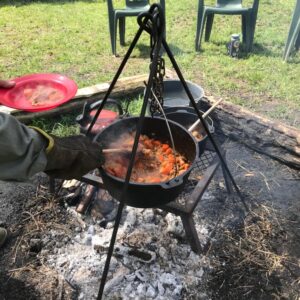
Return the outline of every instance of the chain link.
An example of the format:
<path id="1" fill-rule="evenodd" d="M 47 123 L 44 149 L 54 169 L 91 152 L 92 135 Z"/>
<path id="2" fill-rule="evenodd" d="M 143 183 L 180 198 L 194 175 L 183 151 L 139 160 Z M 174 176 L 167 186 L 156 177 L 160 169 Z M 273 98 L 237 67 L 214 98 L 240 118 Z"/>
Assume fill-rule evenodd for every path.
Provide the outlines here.
<path id="1" fill-rule="evenodd" d="M 165 62 L 163 58 L 159 57 L 157 61 L 157 71 L 153 79 L 152 93 L 150 94 L 150 110 L 152 117 L 156 112 L 160 112 L 160 107 L 156 100 L 158 100 L 162 108 L 163 106 L 163 80 L 165 73 Z M 150 67 L 150 69 L 152 64 L 151 62 Z M 153 93 L 152 95 L 153 92 L 155 95 L 154 97 Z M 157 99 L 155 99 L 155 96 L 156 96 Z"/>
<path id="2" fill-rule="evenodd" d="M 157 102 L 157 100 L 160 102 L 161 107 L 163 107 L 163 81 L 165 74 L 165 61 L 160 54 L 157 60 L 157 69 L 156 73 L 153 78 L 152 92 L 151 92 L 149 97 L 150 103 L 150 112 L 152 116 L 157 112 L 161 112 L 161 108 Z M 150 54 L 151 61 L 150 65 L 150 69 L 151 69 L 153 62 L 153 60 L 154 52 L 158 37 L 156 34 L 152 34 L 154 35 L 151 35 L 150 45 L 151 49 Z M 155 99 L 155 95 L 156 97 L 157 99 Z"/>

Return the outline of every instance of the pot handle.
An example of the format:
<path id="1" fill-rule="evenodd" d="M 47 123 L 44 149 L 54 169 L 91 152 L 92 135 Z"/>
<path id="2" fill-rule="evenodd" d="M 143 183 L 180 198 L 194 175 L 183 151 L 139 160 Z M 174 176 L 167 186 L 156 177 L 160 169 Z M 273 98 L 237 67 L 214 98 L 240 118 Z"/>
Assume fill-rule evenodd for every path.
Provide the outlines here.
<path id="1" fill-rule="evenodd" d="M 205 122 L 208 124 L 208 128 L 211 134 L 213 134 L 215 131 L 214 122 L 212 118 L 208 117 L 206 118 L 210 120 L 210 124 L 209 122 Z"/>
<path id="2" fill-rule="evenodd" d="M 162 188 L 166 189 L 170 189 L 176 186 L 183 184 L 183 177 L 180 177 L 172 179 L 169 181 L 161 184 Z"/>
<path id="3" fill-rule="evenodd" d="M 213 123 L 213 119 L 211 124 L 212 125 L 208 124 L 208 128 L 211 134 L 212 134 L 216 131 L 215 130 Z"/>
<path id="4" fill-rule="evenodd" d="M 123 115 L 123 111 L 122 107 L 119 102 L 113 99 L 107 99 L 106 105 L 107 104 L 112 104 L 116 106 L 118 110 L 119 115 Z M 101 104 L 103 100 L 100 100 L 96 102 L 90 104 L 88 110 L 90 111 L 95 109 L 99 107 Z"/>
<path id="5" fill-rule="evenodd" d="M 77 124 L 78 122 L 81 126 L 82 125 L 86 122 L 89 122 L 90 120 L 89 112 L 99 107 L 101 104 L 103 100 L 100 100 L 90 104 L 87 102 L 84 103 L 82 114 L 78 115 L 76 118 Z M 113 99 L 107 99 L 106 105 L 107 104 L 112 104 L 116 106 L 118 111 L 119 115 L 123 115 L 124 112 L 123 111 L 122 107 L 119 102 Z"/>
<path id="6" fill-rule="evenodd" d="M 180 108 L 176 111 L 176 113 L 179 112 L 179 113 L 182 112 L 184 113 L 189 112 L 188 109 Z"/>

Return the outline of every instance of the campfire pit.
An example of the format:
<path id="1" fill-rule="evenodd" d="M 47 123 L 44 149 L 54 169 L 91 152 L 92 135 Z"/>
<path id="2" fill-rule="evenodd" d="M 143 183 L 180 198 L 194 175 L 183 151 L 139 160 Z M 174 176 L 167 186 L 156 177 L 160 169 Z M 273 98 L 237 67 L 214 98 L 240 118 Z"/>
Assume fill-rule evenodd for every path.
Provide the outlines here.
<path id="1" fill-rule="evenodd" d="M 202 196 L 209 185 L 216 171 L 220 165 L 220 161 L 217 156 L 211 144 L 209 142 L 206 149 L 200 158 L 198 158 L 195 162 L 190 175 L 185 185 L 183 190 L 175 200 L 165 205 L 159 206 L 158 207 L 167 212 L 173 213 L 181 218 L 184 229 L 185 229 L 186 237 L 193 251 L 199 254 L 203 251 L 201 244 L 199 240 L 193 219 L 193 213 Z M 88 174 L 82 177 L 81 181 L 104 190 L 106 189 L 101 177 L 93 174 Z M 225 175 L 226 185 L 230 186 L 229 178 Z M 225 157 L 225 150 L 223 154 Z"/>
<path id="2" fill-rule="evenodd" d="M 184 209 L 174 206 L 166 207 L 165 209 L 176 214 L 180 215 L 188 236 L 191 240 L 192 247 L 198 252 L 201 250 L 200 244 L 196 237 L 196 232 L 192 217 L 192 213 L 210 181 L 217 167 L 221 163 L 228 193 L 231 194 L 232 190 L 231 183 L 247 211 L 249 209 L 245 203 L 225 160 L 224 153 L 217 144 L 203 118 L 172 53 L 164 37 L 165 22 L 163 8 L 158 4 L 152 4 L 148 12 L 139 14 L 137 21 L 140 27 L 137 32 L 130 47 L 114 77 L 106 94 L 101 104 L 98 108 L 87 130 L 86 136 L 89 136 L 107 100 L 126 64 L 133 50 L 143 31 L 149 33 L 151 37 L 151 51 L 150 55 L 151 61 L 149 78 L 147 83 L 140 115 L 136 123 L 136 130 L 129 162 L 124 180 L 120 186 L 113 186 L 121 192 L 115 195 L 120 201 L 104 267 L 97 299 L 102 299 L 103 294 L 111 260 L 124 207 L 131 202 L 132 185 L 130 181 L 137 153 L 140 136 L 145 128 L 143 127 L 149 120 L 145 116 L 149 101 L 150 103 L 150 110 L 153 116 L 156 111 L 163 111 L 163 79 L 165 72 L 165 63 L 162 57 L 162 47 L 164 47 L 190 101 L 191 105 L 194 109 L 213 147 L 217 161 L 212 160 L 214 163 L 208 168 L 209 172 L 205 175 L 205 180 L 200 180 L 203 175 L 200 168 L 191 170 L 190 166 L 183 174 L 174 178 L 174 182 L 178 179 L 179 183 L 175 183 L 174 187 L 179 186 L 182 181 L 184 184 L 190 171 L 194 171 L 195 176 L 190 180 L 189 191 L 192 195 L 190 199 L 184 199 L 188 202 Z M 179 139 L 177 130 L 172 132 L 171 128 L 177 123 L 170 122 L 165 118 L 167 130 L 175 156 L 175 145 L 174 140 L 178 145 Z M 165 203 L 170 202 L 176 198 L 183 185 L 173 194 L 172 179 L 165 183 L 170 183 L 172 195 Z M 115 194 L 113 190 L 106 179 L 105 174 L 102 174 L 104 184 L 111 194 Z M 197 150 L 192 152 L 189 150 L 185 154 L 190 158 L 197 159 Z M 195 140 L 192 138 L 193 143 L 187 141 L 187 145 L 181 145 L 183 140 L 180 141 L 180 147 L 189 149 L 191 144 L 195 147 Z M 160 128 L 156 129 L 156 134 L 160 131 L 165 132 Z M 95 180 L 91 185 L 96 185 L 99 180 Z M 205 162 L 201 162 L 198 166 L 205 165 Z M 134 207 L 139 199 L 135 198 Z M 156 201 L 154 205 L 160 205 Z"/>

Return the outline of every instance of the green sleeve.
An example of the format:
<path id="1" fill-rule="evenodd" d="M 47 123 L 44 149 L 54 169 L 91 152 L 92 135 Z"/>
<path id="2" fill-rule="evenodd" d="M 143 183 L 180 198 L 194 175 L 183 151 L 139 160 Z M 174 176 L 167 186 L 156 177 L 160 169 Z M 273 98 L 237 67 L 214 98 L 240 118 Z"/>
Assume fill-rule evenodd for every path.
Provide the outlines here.
<path id="1" fill-rule="evenodd" d="M 47 161 L 45 151 L 48 143 L 46 139 L 36 131 L 24 125 L 13 117 L 4 113 L 0 113 L 0 180 L 15 180 L 19 181 L 28 179 L 33 175 L 45 169 Z"/>

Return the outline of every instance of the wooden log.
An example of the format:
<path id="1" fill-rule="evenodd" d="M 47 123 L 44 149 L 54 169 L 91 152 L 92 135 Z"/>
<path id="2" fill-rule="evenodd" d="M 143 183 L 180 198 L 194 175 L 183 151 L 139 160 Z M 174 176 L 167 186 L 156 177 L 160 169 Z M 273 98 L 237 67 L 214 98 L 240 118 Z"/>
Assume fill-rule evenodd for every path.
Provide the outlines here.
<path id="1" fill-rule="evenodd" d="M 273 121 L 263 116 L 257 114 L 239 106 L 226 101 L 222 101 L 215 110 L 212 116 L 214 120 L 216 129 L 232 139 L 237 140 L 252 149 L 275 159 L 295 169 L 300 169 L 300 130 L 277 121 Z M 212 97 L 206 95 L 201 104 L 201 109 L 204 110 L 208 109 L 217 100 Z"/>

